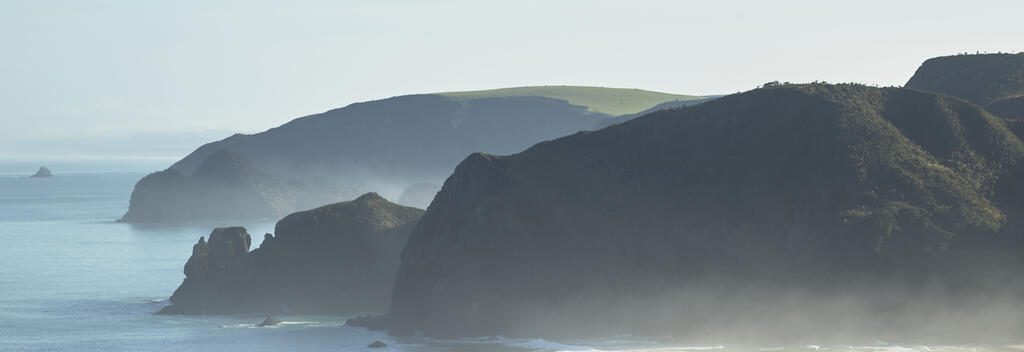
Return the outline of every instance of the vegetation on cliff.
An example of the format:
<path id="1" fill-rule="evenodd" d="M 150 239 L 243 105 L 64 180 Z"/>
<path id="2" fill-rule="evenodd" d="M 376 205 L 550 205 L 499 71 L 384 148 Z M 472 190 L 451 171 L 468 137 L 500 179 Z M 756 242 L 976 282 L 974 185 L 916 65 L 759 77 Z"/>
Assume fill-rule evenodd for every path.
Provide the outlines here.
<path id="1" fill-rule="evenodd" d="M 959 97 L 983 107 L 1005 100 L 1024 96 L 1024 52 L 1015 54 L 995 54 L 961 55 L 939 57 L 926 60 L 904 87 L 922 90 L 939 92 Z"/>
<path id="2" fill-rule="evenodd" d="M 958 97 L 983 107 L 990 112 L 1003 118 L 1006 125 L 1020 138 L 1024 138 L 1024 53 L 1016 54 L 996 54 L 962 55 L 933 58 L 924 62 L 911 79 L 907 83 L 905 87 L 943 93 Z"/>
<path id="3" fill-rule="evenodd" d="M 474 154 L 460 163 L 416 228 L 404 252 L 389 313 L 380 318 L 353 320 L 354 324 L 389 328 L 398 334 L 417 330 L 437 336 L 537 336 L 653 332 L 710 336 L 716 332 L 782 337 L 799 332 L 823 338 L 820 326 L 831 324 L 829 331 L 864 332 L 866 336 L 907 335 L 929 329 L 964 335 L 936 318 L 944 314 L 960 314 L 957 325 L 981 315 L 986 323 L 1014 321 L 1003 310 L 972 306 L 963 297 L 1012 297 L 1019 292 L 1022 242 L 1021 211 L 1024 207 L 1024 147 L 997 116 L 956 98 L 907 89 L 825 84 L 786 85 L 763 88 L 686 108 L 660 111 L 594 132 L 584 132 L 540 144 L 510 157 Z M 896 317 L 882 321 L 869 319 L 872 314 L 890 314 Z M 893 297 L 918 297 L 913 301 L 892 301 Z M 928 312 L 925 308 L 937 306 L 950 310 Z M 828 299 L 845 301 L 844 305 L 826 304 Z M 1004 331 L 1012 323 L 985 332 Z M 849 315 L 846 321 L 824 318 Z"/>

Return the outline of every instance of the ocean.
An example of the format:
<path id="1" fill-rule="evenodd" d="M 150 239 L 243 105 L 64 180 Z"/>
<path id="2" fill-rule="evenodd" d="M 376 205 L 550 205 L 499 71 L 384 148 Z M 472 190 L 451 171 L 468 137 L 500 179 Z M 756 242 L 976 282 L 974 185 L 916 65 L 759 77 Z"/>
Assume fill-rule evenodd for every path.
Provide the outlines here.
<path id="1" fill-rule="evenodd" d="M 48 165 L 56 176 L 43 179 L 27 178 L 39 167 L 22 162 L 0 163 L 0 351 L 361 351 L 377 339 L 390 345 L 380 351 L 698 351 L 709 350 L 736 351 L 866 351 L 885 352 L 994 351 L 1021 351 L 1023 346 L 931 346 L 873 341 L 844 346 L 818 346 L 811 343 L 792 346 L 732 346 L 728 344 L 690 345 L 684 342 L 660 343 L 644 337 L 619 336 L 606 339 L 555 341 L 536 339 L 507 339 L 499 337 L 453 340 L 437 340 L 424 337 L 391 337 L 385 333 L 344 326 L 345 316 L 280 316 L 283 325 L 266 328 L 255 327 L 264 316 L 155 316 L 184 277 L 182 268 L 199 236 L 207 236 L 213 227 L 243 225 L 258 242 L 264 233 L 273 231 L 274 219 L 263 221 L 144 225 L 125 224 L 114 221 L 126 211 L 133 184 L 146 174 L 168 165 L 165 161 L 135 161 L 131 162 L 65 162 Z"/>

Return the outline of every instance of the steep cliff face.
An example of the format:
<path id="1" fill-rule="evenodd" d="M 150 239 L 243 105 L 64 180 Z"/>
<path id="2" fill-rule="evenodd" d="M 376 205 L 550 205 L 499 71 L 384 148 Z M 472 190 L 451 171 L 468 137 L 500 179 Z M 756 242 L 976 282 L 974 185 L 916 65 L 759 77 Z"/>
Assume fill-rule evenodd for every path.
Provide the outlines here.
<path id="1" fill-rule="evenodd" d="M 154 222 L 232 219 L 277 218 L 297 210 L 304 209 L 340 200 L 343 194 L 340 188 L 328 182 L 311 182 L 283 181 L 272 177 L 256 169 L 253 165 L 236 153 L 223 149 L 208 156 L 192 175 L 186 176 L 173 168 L 148 175 L 137 183 L 130 200 L 129 210 L 120 221 L 127 222 Z"/>
<path id="2" fill-rule="evenodd" d="M 215 229 L 207 243 L 200 239 L 185 267 L 186 278 L 171 298 L 172 305 L 161 311 L 168 314 L 276 313 L 350 314 L 382 311 L 386 309 L 399 263 L 399 257 L 412 227 L 422 215 L 422 210 L 393 204 L 371 192 L 354 200 L 292 214 L 279 221 L 275 229 L 276 236 L 267 234 L 259 248 L 249 253 L 249 236 L 243 228 Z"/>
<path id="3" fill-rule="evenodd" d="M 255 264 L 249 250 L 251 242 L 250 236 L 243 227 L 215 228 L 209 236 L 208 242 L 202 237 L 193 247 L 193 251 L 184 268 L 186 279 L 180 287 L 176 289 L 170 300 L 173 304 L 160 312 L 169 314 L 184 313 L 183 308 L 188 306 L 193 314 L 213 314 L 231 312 L 237 296 L 243 296 L 252 289 L 252 283 L 256 273 Z"/>
<path id="4" fill-rule="evenodd" d="M 760 333 L 820 332 L 820 324 L 831 323 L 833 330 L 905 328 L 914 324 L 911 318 L 846 326 L 847 321 L 822 321 L 825 316 L 851 313 L 793 298 L 798 290 L 816 298 L 849 295 L 861 315 L 883 306 L 897 312 L 914 304 L 874 295 L 879 292 L 919 292 L 921 302 L 948 287 L 992 288 L 992 283 L 1021 272 L 1021 212 L 1024 145 L 996 117 L 962 100 L 910 90 L 815 84 L 771 87 L 725 97 L 685 109 L 661 111 L 598 131 L 581 133 L 537 145 L 514 156 L 471 155 L 458 166 L 414 231 L 403 254 L 390 311 L 379 319 L 353 321 L 402 333 L 418 330 L 431 335 L 577 335 L 640 332 L 695 333 L 728 325 L 734 334 L 745 326 Z M 947 285 L 935 292 L 922 288 L 936 282 Z"/>

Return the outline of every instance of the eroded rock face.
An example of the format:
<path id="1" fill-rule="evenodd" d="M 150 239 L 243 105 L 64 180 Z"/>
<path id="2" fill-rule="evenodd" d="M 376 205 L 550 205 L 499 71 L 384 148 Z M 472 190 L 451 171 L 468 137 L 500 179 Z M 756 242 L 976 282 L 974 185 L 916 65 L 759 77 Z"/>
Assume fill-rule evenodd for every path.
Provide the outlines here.
<path id="1" fill-rule="evenodd" d="M 730 96 L 684 109 L 661 111 L 598 131 L 581 133 L 537 145 L 520 154 L 501 156 L 475 154 L 465 159 L 447 181 L 416 228 L 403 254 L 390 311 L 380 319 L 354 319 L 353 324 L 388 328 L 395 333 L 423 332 L 435 336 L 564 336 L 667 333 L 702 337 L 727 334 L 785 338 L 801 332 L 822 333 L 821 325 L 835 332 L 906 336 L 928 330 L 971 336 L 954 325 L 988 321 L 1015 322 L 1013 315 L 991 305 L 976 306 L 965 296 L 1020 297 L 1024 270 L 1021 180 L 1024 145 L 992 115 L 960 99 L 905 89 L 880 89 L 860 85 L 780 85 Z M 964 314 L 948 327 L 920 323 L 942 321 L 933 306 Z"/>
<path id="2" fill-rule="evenodd" d="M 194 247 L 192 256 L 185 265 L 186 278 L 171 298 L 172 305 L 164 309 L 161 313 L 174 314 L 285 313 L 348 314 L 385 311 L 389 301 L 402 250 L 412 228 L 423 214 L 421 210 L 392 203 L 374 193 L 368 193 L 352 201 L 332 204 L 307 211 L 292 214 L 279 221 L 275 229 L 276 235 L 266 234 L 259 248 L 249 252 L 250 237 L 243 228 L 220 228 L 211 233 L 209 241 L 200 240 Z"/>
<path id="3" fill-rule="evenodd" d="M 251 240 L 250 236 L 243 227 L 215 228 L 209 236 L 209 242 L 203 236 L 193 247 L 193 254 L 184 266 L 185 280 L 169 299 L 173 305 L 163 309 L 161 313 L 186 313 L 203 314 L 214 314 L 231 312 L 237 310 L 235 297 L 243 295 L 250 289 L 256 273 L 254 258 L 249 251 Z"/>

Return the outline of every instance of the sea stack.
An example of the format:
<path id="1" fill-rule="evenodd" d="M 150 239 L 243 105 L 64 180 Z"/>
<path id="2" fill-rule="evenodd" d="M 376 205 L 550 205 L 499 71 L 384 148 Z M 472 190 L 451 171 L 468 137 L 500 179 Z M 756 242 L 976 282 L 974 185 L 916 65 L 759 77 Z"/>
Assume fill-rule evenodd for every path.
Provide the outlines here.
<path id="1" fill-rule="evenodd" d="M 53 176 L 51 171 L 46 167 L 45 166 L 41 166 L 36 173 L 31 176 L 31 178 L 42 178 L 51 177 Z"/>
<path id="2" fill-rule="evenodd" d="M 286 312 L 294 314 L 353 314 L 385 311 L 389 302 L 401 254 L 412 228 L 423 214 L 422 210 L 393 204 L 375 193 L 368 193 L 352 201 L 337 203 L 289 215 L 276 224 L 276 235 L 266 234 L 258 249 L 250 251 L 250 235 L 241 227 L 215 229 L 206 242 L 202 237 L 194 247 L 192 256 L 185 266 L 185 279 L 170 299 L 172 304 L 161 310 L 161 314 L 232 314 L 245 313 L 278 314 Z"/>

